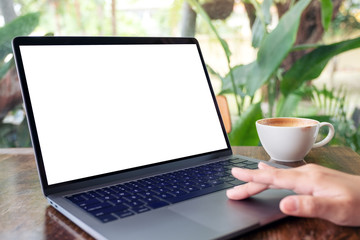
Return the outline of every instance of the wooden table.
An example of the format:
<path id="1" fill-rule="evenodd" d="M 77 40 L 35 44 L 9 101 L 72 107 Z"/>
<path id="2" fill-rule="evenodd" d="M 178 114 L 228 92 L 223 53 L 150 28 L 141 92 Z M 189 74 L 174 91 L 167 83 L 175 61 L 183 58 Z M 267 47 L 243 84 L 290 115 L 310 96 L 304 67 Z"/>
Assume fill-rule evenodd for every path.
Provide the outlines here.
<path id="1" fill-rule="evenodd" d="M 52 207 L 48 205 L 41 191 L 32 149 L 0 149 L 0 239 L 91 239 L 91 237 L 84 232 Z M 360 239 L 360 227 L 342 227 L 323 220 L 302 218 L 289 217 L 242 236 L 236 239 L 304 239 L 308 240 L 315 239 Z M 319 164 L 346 172 L 360 175 L 360 156 L 348 148 L 340 147 L 327 147 L 323 148 L 313 149 L 305 159 L 305 161 Z M 234 153 L 265 160 L 270 158 L 261 147 L 233 147 Z"/>

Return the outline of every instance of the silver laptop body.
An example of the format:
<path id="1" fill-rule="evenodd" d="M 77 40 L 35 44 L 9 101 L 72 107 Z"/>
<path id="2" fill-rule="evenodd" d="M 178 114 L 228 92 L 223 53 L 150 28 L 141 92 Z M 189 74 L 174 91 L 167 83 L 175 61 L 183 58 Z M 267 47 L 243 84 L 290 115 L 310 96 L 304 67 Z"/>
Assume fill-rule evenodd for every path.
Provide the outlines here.
<path id="1" fill-rule="evenodd" d="M 268 190 L 249 199 L 241 201 L 228 200 L 225 194 L 226 188 L 233 187 L 234 183 L 207 182 L 201 185 L 223 186 L 204 193 L 189 195 L 195 187 L 186 187 L 179 190 L 159 193 L 170 186 L 156 187 L 157 192 L 147 182 L 161 183 L 161 176 L 168 176 L 174 184 L 191 182 L 184 172 L 194 168 L 201 169 L 201 174 L 211 179 L 212 173 L 206 173 L 208 163 L 217 166 L 224 161 L 257 163 L 258 160 L 233 155 L 220 115 L 198 42 L 192 38 L 78 37 L 18 37 L 13 40 L 13 48 L 43 193 L 52 206 L 96 239 L 222 239 L 234 237 L 284 217 L 278 207 L 280 199 L 292 192 L 281 190 Z M 159 194 L 148 200 L 171 196 L 170 200 L 162 199 L 162 205 L 139 207 L 135 204 L 143 203 L 143 199 L 135 199 L 134 195 L 127 195 L 121 200 L 117 194 L 121 194 L 119 188 L 129 191 L 128 186 L 137 189 L 137 183 L 148 188 L 142 197 L 151 192 Z M 116 202 L 125 201 L 121 206 L 135 205 L 129 210 L 121 210 L 129 216 L 111 212 L 104 218 L 104 211 L 93 215 L 91 205 L 82 203 L 86 198 L 84 192 L 100 205 L 114 207 Z M 104 199 L 96 198 L 108 194 Z"/>

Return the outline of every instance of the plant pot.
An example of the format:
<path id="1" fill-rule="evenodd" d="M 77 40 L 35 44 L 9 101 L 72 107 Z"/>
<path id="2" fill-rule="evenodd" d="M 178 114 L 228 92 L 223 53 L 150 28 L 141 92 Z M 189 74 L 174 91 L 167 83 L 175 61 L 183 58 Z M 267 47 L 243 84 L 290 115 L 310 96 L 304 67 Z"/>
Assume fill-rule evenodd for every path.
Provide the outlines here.
<path id="1" fill-rule="evenodd" d="M 234 0 L 210 0 L 202 4 L 202 6 L 212 20 L 219 19 L 223 20 L 230 16 L 231 12 L 232 13 L 234 5 Z"/>

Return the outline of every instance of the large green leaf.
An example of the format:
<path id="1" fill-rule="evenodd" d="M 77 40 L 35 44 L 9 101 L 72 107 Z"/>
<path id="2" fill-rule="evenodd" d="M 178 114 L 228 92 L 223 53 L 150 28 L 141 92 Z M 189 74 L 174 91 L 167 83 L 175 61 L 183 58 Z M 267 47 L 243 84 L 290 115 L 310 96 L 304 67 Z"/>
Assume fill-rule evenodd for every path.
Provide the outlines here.
<path id="1" fill-rule="evenodd" d="M 5 148 L 24 147 L 31 147 L 31 142 L 29 133 L 26 119 L 24 119 L 20 125 L 10 124 L 4 123 L 0 123 L 0 148 Z"/>
<path id="2" fill-rule="evenodd" d="M 259 102 L 250 106 L 232 126 L 232 130 L 229 134 L 229 139 L 232 146 L 256 146 L 259 144 L 259 140 L 256 129 L 255 122 L 262 118 L 262 112 L 261 107 Z"/>
<path id="3" fill-rule="evenodd" d="M 30 13 L 23 16 L 21 16 L 12 21 L 4 26 L 5 27 L 0 28 L 0 61 L 1 61 L 10 53 L 12 53 L 11 42 L 14 37 L 24 35 L 28 35 L 33 32 L 33 31 L 38 24 L 39 22 L 40 13 Z"/>
<path id="4" fill-rule="evenodd" d="M 292 47 L 295 41 L 302 12 L 310 2 L 310 0 L 300 0 L 288 11 L 283 15 L 275 29 L 264 38 L 258 52 L 256 61 L 252 65 L 252 71 L 247 77 L 247 91 L 250 96 L 254 95 L 257 89 L 261 87 L 273 74 L 288 54 Z"/>
<path id="5" fill-rule="evenodd" d="M 297 108 L 298 105 L 302 98 L 302 96 L 298 94 L 294 94 L 294 93 L 284 97 L 284 95 L 281 99 L 280 98 L 278 103 L 276 116 L 279 117 L 286 117 L 293 116 L 293 114 Z"/>
<path id="6" fill-rule="evenodd" d="M 209 73 L 216 76 L 223 82 L 223 77 L 209 65 L 206 64 L 207 69 Z"/>
<path id="7" fill-rule="evenodd" d="M 258 48 L 260 46 L 261 42 L 264 37 L 266 33 L 264 25 L 262 24 L 260 19 L 257 17 L 254 22 L 253 26 L 251 30 L 252 30 L 252 45 L 254 48 Z"/>
<path id="8" fill-rule="evenodd" d="M 317 48 L 309 53 L 305 55 L 294 63 L 292 67 L 284 74 L 283 79 L 281 83 L 281 90 L 284 95 L 287 95 L 299 88 L 304 82 L 314 79 L 320 76 L 321 73 L 330 59 L 335 56 L 343 52 L 360 47 L 360 37 L 357 38 L 340 42 L 329 45 L 324 45 Z"/>
<path id="9" fill-rule="evenodd" d="M 321 12 L 322 24 L 325 31 L 327 30 L 331 22 L 333 11 L 333 7 L 332 0 L 321 0 Z"/>
<path id="10" fill-rule="evenodd" d="M 272 4 L 272 0 L 264 0 L 261 6 L 261 8 L 262 14 L 264 18 L 263 21 L 265 22 L 262 22 L 260 17 L 259 16 L 256 18 L 252 28 L 252 46 L 257 49 L 260 45 L 263 39 L 266 35 L 267 33 L 266 29 L 266 25 L 267 25 L 271 23 L 271 17 L 270 8 Z"/>
<path id="11" fill-rule="evenodd" d="M 24 35 L 29 35 L 35 28 L 38 24 L 40 15 L 39 13 L 32 13 L 25 15 L 17 18 L 0 29 L 0 81 L 3 77 L 14 64 L 12 60 L 5 63 L 4 60 L 6 56 L 12 52 L 11 42 L 14 37 Z"/>
<path id="12" fill-rule="evenodd" d="M 235 82 L 235 84 L 238 89 L 237 88 L 237 93 L 240 94 L 243 92 L 243 88 L 246 83 L 246 77 L 252 67 L 251 64 L 247 64 L 249 65 L 238 65 L 232 68 L 232 72 Z M 234 93 L 233 87 L 232 85 L 230 72 L 223 78 L 221 78 L 222 82 L 222 89 L 220 94 L 233 93 Z"/>

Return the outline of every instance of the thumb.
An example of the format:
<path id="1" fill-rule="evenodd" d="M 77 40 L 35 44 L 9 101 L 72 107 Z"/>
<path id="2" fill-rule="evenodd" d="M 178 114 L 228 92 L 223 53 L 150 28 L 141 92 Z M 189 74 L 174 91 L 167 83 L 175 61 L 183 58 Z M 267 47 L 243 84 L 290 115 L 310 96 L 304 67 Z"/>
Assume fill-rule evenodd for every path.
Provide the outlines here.
<path id="1" fill-rule="evenodd" d="M 303 217 L 309 217 L 320 218 L 330 220 L 334 217 L 335 211 L 338 207 L 336 202 L 330 198 L 318 197 L 303 195 L 294 195 L 292 196 L 288 196 L 281 200 L 280 204 L 280 208 L 283 213 L 289 215 Z"/>

